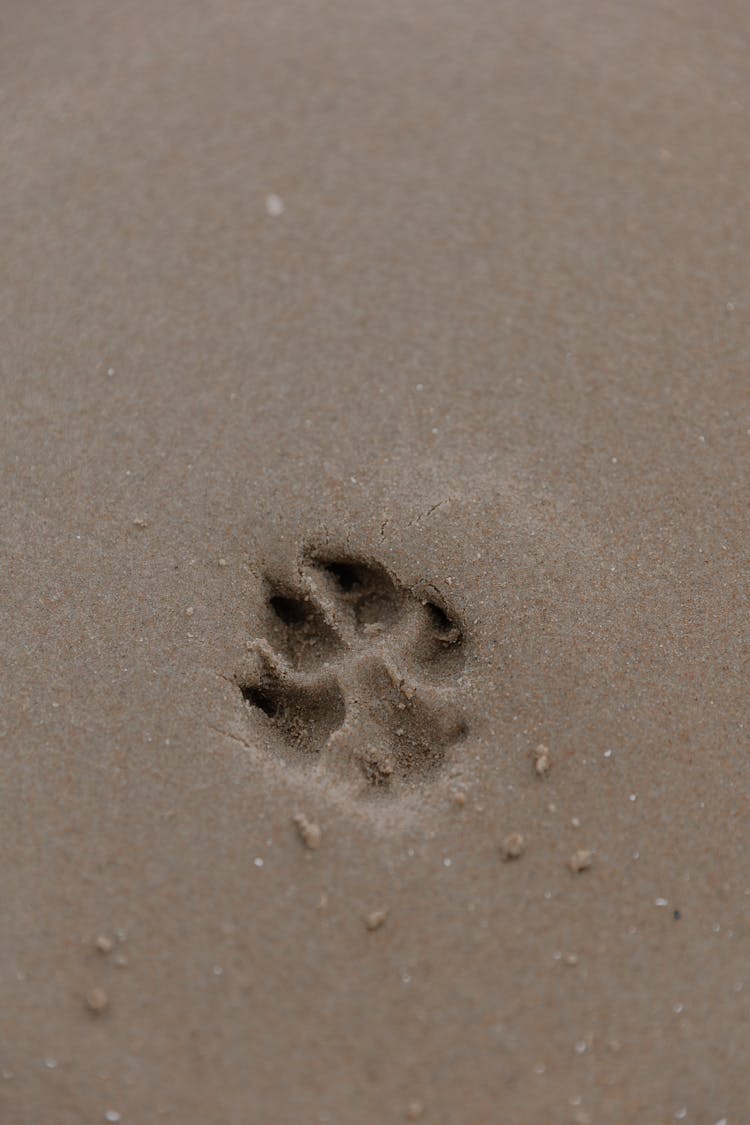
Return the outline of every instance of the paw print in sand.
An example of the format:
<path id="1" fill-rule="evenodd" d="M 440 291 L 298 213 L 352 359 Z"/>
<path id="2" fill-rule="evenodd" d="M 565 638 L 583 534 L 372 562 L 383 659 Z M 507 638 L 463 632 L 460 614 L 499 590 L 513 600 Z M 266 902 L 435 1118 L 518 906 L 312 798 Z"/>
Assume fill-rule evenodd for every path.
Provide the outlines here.
<path id="1" fill-rule="evenodd" d="M 257 736 L 271 751 L 366 792 L 377 791 L 395 794 L 433 775 L 445 761 L 449 748 L 466 734 L 466 725 L 457 711 L 453 683 L 464 663 L 464 632 L 444 602 L 420 597 L 400 586 L 380 564 L 343 556 L 307 555 L 292 585 L 267 581 L 267 638 L 251 642 L 246 662 L 235 677 Z"/>

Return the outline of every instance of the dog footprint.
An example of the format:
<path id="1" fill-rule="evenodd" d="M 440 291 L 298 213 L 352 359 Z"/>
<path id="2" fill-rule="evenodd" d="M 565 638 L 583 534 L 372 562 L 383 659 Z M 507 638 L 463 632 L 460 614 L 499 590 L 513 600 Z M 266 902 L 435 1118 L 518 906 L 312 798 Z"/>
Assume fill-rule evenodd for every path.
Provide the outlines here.
<path id="1" fill-rule="evenodd" d="M 464 736 L 467 727 L 457 708 L 455 680 L 465 661 L 463 628 L 445 603 L 418 597 L 401 586 L 380 564 L 346 556 L 314 554 L 306 556 L 294 584 L 267 583 L 265 638 L 251 642 L 247 659 L 235 678 L 252 720 L 268 749 L 364 791 L 395 794 L 433 776 L 445 762 L 449 749 Z"/>

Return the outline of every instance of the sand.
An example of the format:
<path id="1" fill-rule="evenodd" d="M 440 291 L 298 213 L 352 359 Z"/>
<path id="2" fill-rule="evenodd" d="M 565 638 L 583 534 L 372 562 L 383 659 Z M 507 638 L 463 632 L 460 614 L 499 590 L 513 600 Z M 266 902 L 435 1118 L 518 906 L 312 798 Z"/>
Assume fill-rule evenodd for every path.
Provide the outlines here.
<path id="1" fill-rule="evenodd" d="M 321 1123 L 367 1125 L 405 1120 L 472 1125 L 741 1125 L 750 1119 L 750 866 L 748 717 L 750 84 L 747 5 L 604 0 L 296 3 L 7 0 L 2 17 L 0 524 L 0 1119 L 4 1125 Z M 503 861 L 510 835 L 523 838 L 521 854 Z"/>

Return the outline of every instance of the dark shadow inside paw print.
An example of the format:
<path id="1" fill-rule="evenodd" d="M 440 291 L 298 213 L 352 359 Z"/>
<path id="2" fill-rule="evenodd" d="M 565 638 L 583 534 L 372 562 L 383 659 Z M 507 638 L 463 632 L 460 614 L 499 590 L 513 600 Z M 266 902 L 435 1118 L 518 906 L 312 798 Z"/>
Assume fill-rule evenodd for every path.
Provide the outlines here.
<path id="1" fill-rule="evenodd" d="M 374 793 L 394 793 L 432 777 L 443 764 L 451 748 L 467 731 L 457 705 L 455 680 L 464 663 L 464 633 L 456 617 L 443 600 L 421 598 L 399 584 L 380 563 L 342 556 L 308 554 L 300 565 L 297 582 L 284 585 L 269 580 L 266 585 L 266 637 L 249 644 L 250 657 L 235 679 L 260 736 L 265 735 L 269 748 L 292 760 L 311 761 L 334 777 Z"/>
<path id="2" fill-rule="evenodd" d="M 310 560 L 312 564 L 328 582 L 341 602 L 350 608 L 356 623 L 360 628 L 370 625 L 385 624 L 395 621 L 398 616 L 401 604 L 398 590 L 385 569 L 376 564 L 348 560 L 344 561 L 317 557 Z"/>
<path id="3" fill-rule="evenodd" d="M 326 620 L 320 606 L 308 599 L 291 593 L 269 583 L 268 587 L 266 628 L 268 637 L 277 651 L 285 653 L 294 667 L 301 669 L 315 666 L 328 659 L 342 647 L 334 629 Z"/>
<path id="4" fill-rule="evenodd" d="M 423 606 L 423 621 L 415 646 L 415 654 L 425 673 L 431 675 L 439 675 L 459 672 L 465 660 L 463 631 L 447 610 L 434 601 L 424 601 Z"/>
<path id="5" fill-rule="evenodd" d="M 304 754 L 319 755 L 333 731 L 341 726 L 345 717 L 344 699 L 335 678 L 314 677 L 309 681 L 286 671 L 264 652 L 261 664 L 250 676 L 240 676 L 237 681 L 242 697 L 253 711 L 260 712 L 271 729 L 280 736 L 287 747 Z"/>

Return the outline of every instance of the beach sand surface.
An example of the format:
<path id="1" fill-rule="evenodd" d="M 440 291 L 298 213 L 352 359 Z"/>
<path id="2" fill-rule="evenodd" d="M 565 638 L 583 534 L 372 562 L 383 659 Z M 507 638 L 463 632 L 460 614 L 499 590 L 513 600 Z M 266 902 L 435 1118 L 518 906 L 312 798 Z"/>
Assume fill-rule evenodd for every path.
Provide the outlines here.
<path id="1" fill-rule="evenodd" d="M 750 1120 L 749 529 L 750 473 L 750 84 L 747 5 L 603 0 L 341 2 L 6 0 L 2 16 L 0 458 L 0 1119 L 4 1125 L 225 1125 L 423 1121 L 432 1125 L 742 1125 Z"/>

